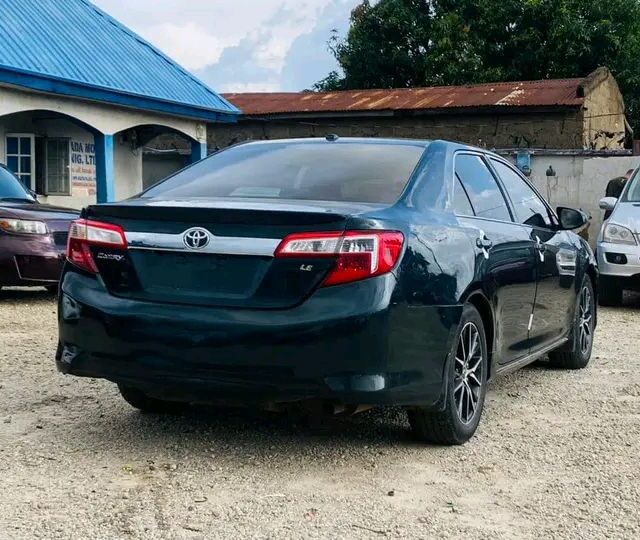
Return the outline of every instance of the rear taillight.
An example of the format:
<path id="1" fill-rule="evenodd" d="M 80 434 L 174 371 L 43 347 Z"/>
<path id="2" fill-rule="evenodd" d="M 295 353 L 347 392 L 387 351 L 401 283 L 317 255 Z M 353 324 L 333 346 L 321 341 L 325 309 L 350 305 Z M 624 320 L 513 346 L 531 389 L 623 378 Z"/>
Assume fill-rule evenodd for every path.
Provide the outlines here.
<path id="1" fill-rule="evenodd" d="M 328 286 L 347 283 L 385 274 L 391 271 L 397 263 L 403 248 L 404 238 L 402 232 L 392 231 L 348 231 L 346 232 L 312 233 L 302 233 L 289 235 L 281 243 L 275 253 L 275 258 L 290 258 L 295 257 L 302 258 L 331 257 L 336 259 L 336 263 L 321 285 Z"/>
<path id="2" fill-rule="evenodd" d="M 126 249 L 127 245 L 125 235 L 123 229 L 116 225 L 82 219 L 73 221 L 70 227 L 67 248 L 67 259 L 75 265 L 89 272 L 98 273 L 98 269 L 91 252 L 91 246 L 99 246 L 116 249 Z"/>

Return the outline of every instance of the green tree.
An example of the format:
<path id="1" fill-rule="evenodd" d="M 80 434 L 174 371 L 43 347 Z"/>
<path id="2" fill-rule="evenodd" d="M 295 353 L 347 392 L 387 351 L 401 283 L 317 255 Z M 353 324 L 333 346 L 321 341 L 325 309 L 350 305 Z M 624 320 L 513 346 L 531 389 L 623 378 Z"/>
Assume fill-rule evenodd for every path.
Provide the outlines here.
<path id="1" fill-rule="evenodd" d="M 352 11 L 350 28 L 346 37 L 340 40 L 334 33 L 330 41 L 330 47 L 340 66 L 340 72 L 334 72 L 314 86 L 316 90 L 452 85 L 509 80 L 523 80 L 585 76 L 600 66 L 610 67 L 624 94 L 631 124 L 640 132 L 640 0 L 381 0 L 374 4 L 365 0 Z"/>

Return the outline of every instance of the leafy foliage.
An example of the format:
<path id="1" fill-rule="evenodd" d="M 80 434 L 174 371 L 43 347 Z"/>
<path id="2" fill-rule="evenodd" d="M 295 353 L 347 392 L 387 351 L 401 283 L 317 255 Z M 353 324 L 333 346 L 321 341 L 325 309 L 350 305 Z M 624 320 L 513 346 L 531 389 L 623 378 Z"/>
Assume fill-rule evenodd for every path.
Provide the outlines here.
<path id="1" fill-rule="evenodd" d="M 364 0 L 352 11 L 350 31 L 344 40 L 332 35 L 329 45 L 340 66 L 342 73 L 334 72 L 314 86 L 316 90 L 452 85 L 508 80 L 525 80 L 585 76 L 603 64 L 610 68 L 618 82 L 624 95 L 632 125 L 640 132 L 640 0 L 381 0 L 375 4 Z"/>

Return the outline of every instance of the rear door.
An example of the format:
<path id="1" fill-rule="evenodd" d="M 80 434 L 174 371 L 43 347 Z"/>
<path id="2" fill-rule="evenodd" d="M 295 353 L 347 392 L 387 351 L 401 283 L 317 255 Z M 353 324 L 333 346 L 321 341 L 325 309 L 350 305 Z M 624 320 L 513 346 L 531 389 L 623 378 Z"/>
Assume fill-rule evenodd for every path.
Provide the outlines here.
<path id="1" fill-rule="evenodd" d="M 575 306 L 575 277 L 578 252 L 574 245 L 567 241 L 567 233 L 558 229 L 553 215 L 544 201 L 520 174 L 509 163 L 493 158 L 490 161 L 501 181 L 512 203 L 516 221 L 525 229 L 535 245 L 537 274 L 537 291 L 531 328 L 529 338 L 532 352 L 553 343 L 565 335 L 573 318 Z"/>
<path id="2" fill-rule="evenodd" d="M 536 267 L 534 242 L 526 229 L 513 222 L 511 212 L 503 191 L 481 154 L 463 152 L 456 154 L 454 161 L 456 189 L 464 191 L 464 197 L 458 193 L 455 198 L 461 206 L 457 213 L 462 224 L 468 227 L 477 248 L 476 264 L 478 276 L 484 283 L 486 291 L 493 301 L 496 321 L 496 352 L 500 363 L 509 363 L 529 353 L 528 333 L 536 292 L 535 271 Z M 465 206 L 473 214 L 464 216 Z M 465 197 L 469 204 L 464 204 Z"/>

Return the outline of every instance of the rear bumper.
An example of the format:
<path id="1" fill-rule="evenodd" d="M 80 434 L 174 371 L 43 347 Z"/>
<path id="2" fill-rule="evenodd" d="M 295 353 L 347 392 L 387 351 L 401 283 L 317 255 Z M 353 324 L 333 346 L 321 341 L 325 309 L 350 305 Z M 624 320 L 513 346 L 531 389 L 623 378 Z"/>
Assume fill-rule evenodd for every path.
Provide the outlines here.
<path id="1" fill-rule="evenodd" d="M 171 305 L 127 300 L 110 295 L 98 280 L 70 271 L 63 277 L 59 308 L 60 342 L 57 357 L 58 370 L 68 374 L 100 378 L 131 385 L 159 398 L 203 402 L 238 400 L 246 402 L 284 402 L 318 398 L 346 404 L 382 404 L 439 406 L 443 397 L 443 377 L 447 355 L 461 314 L 461 307 L 413 307 L 393 304 L 395 277 L 390 275 L 344 286 L 321 289 L 299 307 L 287 310 L 244 310 Z"/>
<path id="2" fill-rule="evenodd" d="M 64 247 L 55 245 L 49 235 L 36 238 L 15 237 L 7 235 L 0 235 L 0 285 L 9 286 L 17 286 L 46 285 L 58 283 L 64 264 L 65 252 Z"/>

